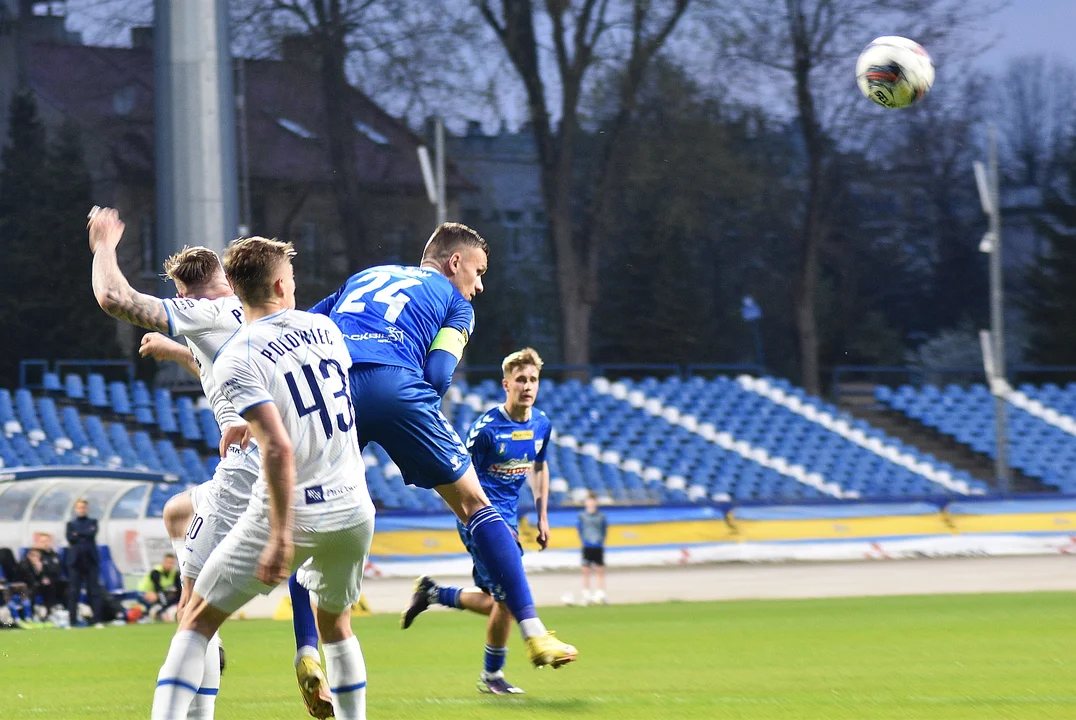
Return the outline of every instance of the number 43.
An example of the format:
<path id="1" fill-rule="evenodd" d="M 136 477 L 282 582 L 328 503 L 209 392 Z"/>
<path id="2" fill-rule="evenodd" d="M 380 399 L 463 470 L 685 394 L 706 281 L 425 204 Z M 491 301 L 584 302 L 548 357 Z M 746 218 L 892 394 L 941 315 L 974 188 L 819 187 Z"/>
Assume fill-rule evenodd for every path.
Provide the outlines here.
<path id="1" fill-rule="evenodd" d="M 337 311 L 359 313 L 364 312 L 366 308 L 366 302 L 361 299 L 371 291 L 378 290 L 373 296 L 372 301 L 387 305 L 384 314 L 385 320 L 390 323 L 395 322 L 411 298 L 400 291 L 420 284 L 420 280 L 412 278 L 401 279 L 385 286 L 393 277 L 387 272 L 377 272 L 372 274 L 368 280 L 351 291 L 339 307 Z"/>

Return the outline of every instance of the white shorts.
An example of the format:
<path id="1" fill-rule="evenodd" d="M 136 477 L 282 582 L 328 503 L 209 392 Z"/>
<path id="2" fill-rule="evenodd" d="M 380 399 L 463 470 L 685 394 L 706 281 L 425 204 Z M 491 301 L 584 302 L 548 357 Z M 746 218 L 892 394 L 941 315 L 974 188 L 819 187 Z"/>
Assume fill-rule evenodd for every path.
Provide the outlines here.
<path id="1" fill-rule="evenodd" d="M 259 470 L 257 462 L 242 456 L 231 455 L 219 464 L 213 478 L 191 490 L 190 494 L 194 515 L 184 538 L 184 556 L 181 565 L 181 577 L 196 579 L 201 572 L 212 550 L 219 545 L 244 512 L 249 501 L 250 488 L 257 479 Z"/>
<path id="2" fill-rule="evenodd" d="M 360 600 L 362 578 L 374 531 L 373 513 L 359 516 L 356 524 L 336 530 L 313 531 L 297 527 L 294 531 L 295 552 L 290 570 L 299 569 L 298 580 L 311 594 L 316 605 L 329 612 L 340 613 Z M 259 558 L 270 539 L 269 521 L 265 510 L 251 506 L 211 555 L 195 584 L 194 591 L 214 607 L 231 615 L 257 594 L 265 594 L 273 589 L 254 578 Z"/>

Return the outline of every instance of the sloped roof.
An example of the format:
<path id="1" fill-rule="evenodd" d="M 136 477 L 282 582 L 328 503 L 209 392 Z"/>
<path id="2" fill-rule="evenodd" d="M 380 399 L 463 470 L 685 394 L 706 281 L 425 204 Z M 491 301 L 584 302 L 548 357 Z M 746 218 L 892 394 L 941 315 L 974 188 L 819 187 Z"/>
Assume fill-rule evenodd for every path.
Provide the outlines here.
<path id="1" fill-rule="evenodd" d="M 152 173 L 154 153 L 154 95 L 152 50 L 144 49 L 98 47 L 38 43 L 29 49 L 29 80 L 40 102 L 76 120 L 85 130 L 108 144 L 111 157 L 121 171 Z M 311 182 L 329 182 L 332 173 L 326 144 L 325 113 L 318 72 L 303 65 L 275 60 L 245 60 L 249 168 L 253 179 Z M 369 188 L 422 190 L 424 186 L 416 151 L 422 140 L 401 122 L 386 113 L 364 94 L 354 88 L 347 100 L 355 127 L 354 138 L 360 182 Z M 451 186 L 467 185 L 450 165 L 449 182 Z"/>

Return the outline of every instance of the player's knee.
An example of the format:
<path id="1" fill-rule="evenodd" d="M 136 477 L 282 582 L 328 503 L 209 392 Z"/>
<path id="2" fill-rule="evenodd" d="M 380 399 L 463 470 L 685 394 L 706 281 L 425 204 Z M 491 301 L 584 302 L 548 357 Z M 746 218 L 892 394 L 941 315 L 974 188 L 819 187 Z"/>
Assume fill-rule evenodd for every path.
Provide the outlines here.
<path id="1" fill-rule="evenodd" d="M 183 536 L 193 516 L 193 509 L 188 495 L 184 493 L 168 499 L 163 510 L 163 517 L 167 532 L 170 538 L 178 538 Z"/>

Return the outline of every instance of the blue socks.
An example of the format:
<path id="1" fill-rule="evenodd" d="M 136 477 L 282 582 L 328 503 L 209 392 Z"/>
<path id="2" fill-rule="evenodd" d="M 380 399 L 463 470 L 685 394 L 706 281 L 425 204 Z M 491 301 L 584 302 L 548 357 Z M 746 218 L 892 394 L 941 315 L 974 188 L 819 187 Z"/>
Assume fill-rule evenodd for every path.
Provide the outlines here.
<path id="1" fill-rule="evenodd" d="M 293 620 L 293 626 L 296 642 L 297 650 L 306 647 L 318 648 L 318 635 L 314 616 L 310 601 L 309 593 L 297 580 L 294 574 L 287 580 L 292 604 Z"/>
<path id="2" fill-rule="evenodd" d="M 498 672 L 504 667 L 506 659 L 507 651 L 507 647 L 492 647 L 486 644 L 485 648 L 484 665 L 484 669 L 486 673 L 491 674 Z"/>
<path id="3" fill-rule="evenodd" d="M 505 591 L 507 604 L 514 618 L 520 623 L 537 617 L 533 599 L 522 565 L 522 560 L 516 540 L 508 526 L 496 509 L 491 506 L 487 506 L 474 513 L 467 523 L 467 529 L 482 560 L 493 576 L 493 580 Z"/>
<path id="4" fill-rule="evenodd" d="M 444 606 L 459 609 L 463 609 L 460 603 L 460 599 L 462 592 L 462 588 L 452 587 L 439 587 L 437 589 L 437 594 L 436 603 Z"/>

